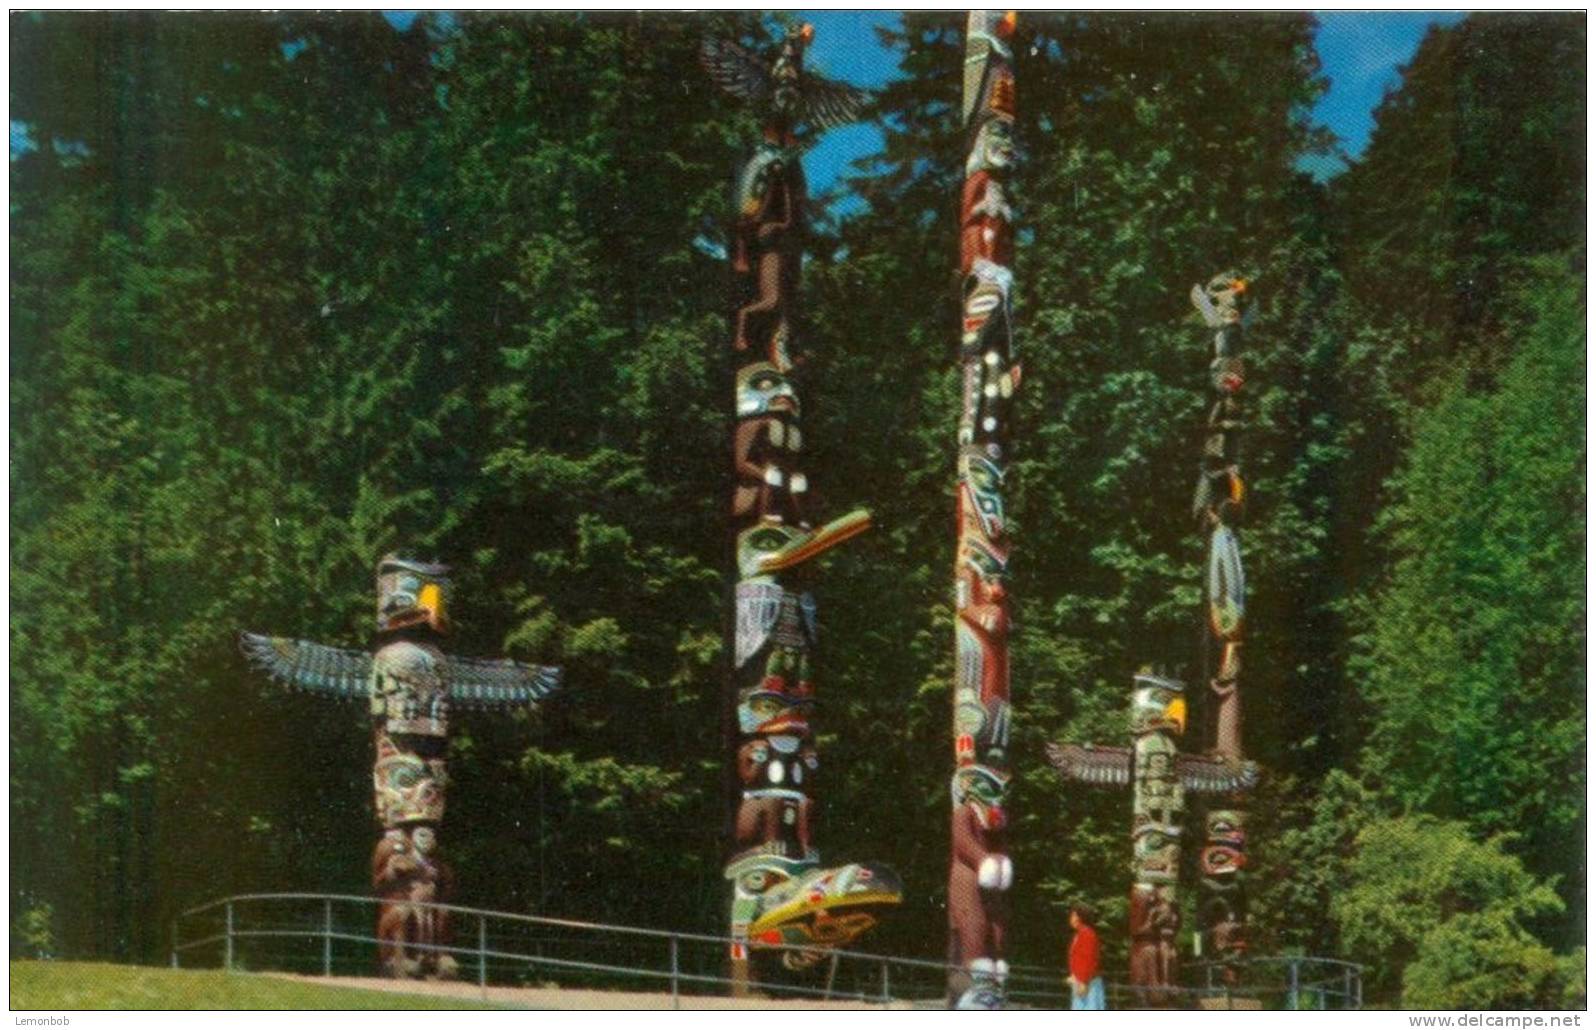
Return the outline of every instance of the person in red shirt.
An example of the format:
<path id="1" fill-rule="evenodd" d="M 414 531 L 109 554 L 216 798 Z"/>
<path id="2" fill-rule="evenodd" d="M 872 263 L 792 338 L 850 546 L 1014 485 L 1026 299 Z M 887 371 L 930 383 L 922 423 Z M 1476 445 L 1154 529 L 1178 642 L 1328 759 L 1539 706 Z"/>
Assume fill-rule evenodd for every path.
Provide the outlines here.
<path id="1" fill-rule="evenodd" d="M 1104 1010 L 1106 1006 L 1105 992 L 1099 965 L 1099 942 L 1091 909 L 1083 904 L 1077 904 L 1070 907 L 1069 922 L 1074 934 L 1069 951 L 1069 976 L 1072 999 L 1071 1010 Z"/>

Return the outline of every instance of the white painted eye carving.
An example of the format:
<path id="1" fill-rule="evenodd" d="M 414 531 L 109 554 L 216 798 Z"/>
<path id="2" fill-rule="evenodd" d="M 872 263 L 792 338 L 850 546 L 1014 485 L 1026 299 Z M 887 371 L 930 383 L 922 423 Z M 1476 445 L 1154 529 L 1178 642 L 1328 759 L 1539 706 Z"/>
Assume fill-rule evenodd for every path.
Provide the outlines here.
<path id="1" fill-rule="evenodd" d="M 784 764 L 779 761 L 772 761 L 768 767 L 768 776 L 771 783 L 776 784 L 782 783 L 785 779 L 785 771 Z"/>

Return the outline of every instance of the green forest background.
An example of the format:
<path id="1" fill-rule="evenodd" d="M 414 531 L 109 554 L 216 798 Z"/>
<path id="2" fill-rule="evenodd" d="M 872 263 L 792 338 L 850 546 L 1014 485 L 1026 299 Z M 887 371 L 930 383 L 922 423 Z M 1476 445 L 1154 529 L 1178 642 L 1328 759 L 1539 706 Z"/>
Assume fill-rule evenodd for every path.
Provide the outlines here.
<path id="1" fill-rule="evenodd" d="M 721 598 L 728 441 L 726 228 L 730 177 L 758 128 L 697 66 L 702 33 L 769 39 L 758 15 L 422 16 L 401 33 L 377 14 L 12 14 L 11 111 L 37 145 L 11 159 L 11 896 L 13 952 L 162 962 L 174 912 L 231 891 L 364 891 L 373 832 L 364 712 L 263 683 L 236 652 L 241 627 L 359 646 L 372 632 L 374 559 L 397 546 L 455 563 L 455 651 L 563 663 L 568 686 L 537 715 L 458 718 L 445 838 L 469 904 L 679 930 L 721 930 Z M 1255 282 L 1244 465 L 1253 490 L 1244 546 L 1252 601 L 1244 678 L 1247 750 L 1268 769 L 1250 826 L 1255 952 L 1335 955 L 1368 964 L 1370 1003 L 1444 1007 L 1583 1005 L 1585 940 L 1584 15 L 1476 16 L 1430 33 L 1382 105 L 1368 151 L 1326 184 L 1298 169 L 1331 143 L 1305 113 L 1322 88 L 1308 15 L 1063 15 L 1020 20 L 1018 347 L 1025 364 L 1010 490 L 1016 607 L 1013 949 L 1018 962 L 1060 962 L 1067 900 L 1086 898 L 1104 912 L 1109 970 L 1123 967 L 1128 813 L 1124 798 L 1066 789 L 1042 759 L 1046 740 L 1123 742 L 1131 671 L 1148 661 L 1194 672 L 1202 543 L 1186 515 L 1203 427 L 1208 342 L 1185 298 L 1190 285 L 1233 265 Z M 830 860 L 887 860 L 907 882 L 906 903 L 863 942 L 869 950 L 935 958 L 943 935 L 948 816 L 961 15 L 909 15 L 893 40 L 905 74 L 878 96 L 887 150 L 840 187 L 854 213 L 816 221 L 805 281 L 806 435 L 826 512 L 871 506 L 880 528 L 836 555 L 821 580 L 821 849 Z"/>

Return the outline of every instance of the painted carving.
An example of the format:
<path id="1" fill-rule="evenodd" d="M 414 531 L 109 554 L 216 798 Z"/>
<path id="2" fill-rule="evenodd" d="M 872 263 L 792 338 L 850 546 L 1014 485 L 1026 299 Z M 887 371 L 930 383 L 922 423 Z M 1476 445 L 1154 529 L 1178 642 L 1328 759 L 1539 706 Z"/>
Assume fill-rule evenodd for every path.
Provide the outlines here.
<path id="1" fill-rule="evenodd" d="M 1248 284 L 1229 271 L 1190 291 L 1192 300 L 1214 337 L 1209 379 L 1216 398 L 1210 410 L 1193 510 L 1208 544 L 1203 621 L 1206 627 L 1203 665 L 1209 688 L 1208 748 L 1204 754 L 1180 754 L 1175 738 L 1185 726 L 1185 705 L 1180 682 L 1145 672 L 1135 678 L 1132 749 L 1055 743 L 1047 747 L 1049 759 L 1067 782 L 1133 790 L 1133 860 L 1136 873 L 1130 905 L 1131 977 L 1140 1004 L 1158 1008 L 1175 1004 L 1180 919 L 1177 898 L 1180 861 L 1181 815 L 1187 795 L 1202 796 L 1206 801 L 1197 909 L 1204 952 L 1224 964 L 1226 978 L 1233 983 L 1247 948 L 1243 878 L 1247 864 L 1244 800 L 1259 778 L 1259 768 L 1242 756 L 1239 678 L 1246 600 L 1238 530 L 1245 508 L 1245 488 L 1239 469 L 1240 392 L 1246 379 L 1240 351 Z"/>
<path id="2" fill-rule="evenodd" d="M 453 977 L 457 963 L 442 950 L 449 942 L 448 912 L 431 906 L 453 896 L 453 872 L 442 856 L 439 838 L 448 783 L 446 760 L 449 719 L 453 707 L 497 707 L 535 704 L 559 687 L 560 670 L 509 661 L 451 658 L 438 647 L 448 628 L 447 610 L 451 587 L 447 566 L 414 561 L 390 554 L 378 564 L 376 651 L 370 654 L 298 640 L 243 633 L 240 641 L 247 656 L 271 678 L 305 690 L 347 699 L 367 698 L 374 740 L 373 789 L 375 814 L 384 831 L 372 854 L 372 886 L 380 900 L 376 931 L 382 972 L 393 977 Z"/>
<path id="3" fill-rule="evenodd" d="M 1245 584 L 1238 531 L 1245 513 L 1246 491 L 1239 465 L 1239 436 L 1242 425 L 1241 392 L 1246 382 L 1242 351 L 1248 284 L 1235 272 L 1224 272 L 1191 290 L 1192 301 L 1213 336 L 1209 378 L 1213 395 L 1192 512 L 1207 540 L 1205 669 L 1211 697 L 1210 755 L 1237 766 L 1243 761 L 1239 682 L 1245 618 Z M 1246 867 L 1245 790 L 1239 789 L 1218 796 L 1205 816 L 1205 838 L 1201 854 L 1198 913 L 1205 953 L 1225 964 L 1225 976 L 1233 981 L 1247 950 L 1244 880 Z"/>
<path id="4" fill-rule="evenodd" d="M 1184 732 L 1187 717 L 1183 683 L 1144 671 L 1136 676 L 1131 722 L 1133 738 L 1133 803 L 1132 848 L 1134 872 L 1130 918 L 1132 983 L 1143 990 L 1139 1002 L 1150 1007 L 1166 1007 L 1176 1000 L 1168 989 L 1175 986 L 1178 969 L 1176 938 L 1180 922 L 1177 902 L 1185 792 L 1179 773 L 1178 737 Z"/>
<path id="5" fill-rule="evenodd" d="M 955 676 L 953 699 L 952 851 L 948 884 L 949 948 L 948 1006 L 961 1009 L 1001 1009 L 1008 966 L 1005 956 L 1006 896 L 1014 877 L 1007 851 L 1005 801 L 1009 781 L 1010 687 L 1009 664 L 1009 603 L 1005 586 L 1010 552 L 1003 502 L 1012 399 L 1021 376 L 1013 355 L 1011 308 L 1013 229 L 1005 185 L 1013 162 L 1014 83 L 1011 44 L 1016 19 L 1012 13 L 972 12 L 967 21 L 963 109 L 967 147 L 960 219 L 959 264 L 963 285 L 959 356 L 962 373 L 962 398 L 958 431 L 957 541 L 955 573 Z"/>
<path id="6" fill-rule="evenodd" d="M 892 870 L 873 862 L 823 868 L 814 840 L 819 762 L 815 741 L 817 618 L 813 595 L 814 559 L 870 527 L 870 514 L 860 510 L 816 526 L 803 457 L 801 405 L 793 373 L 800 360 L 796 306 L 800 287 L 806 193 L 797 131 L 803 126 L 819 130 L 857 118 L 866 94 L 804 72 L 803 56 L 814 30 L 806 25 L 787 32 L 768 61 L 732 42 L 706 39 L 700 56 L 708 73 L 722 88 L 762 110 L 765 137 L 737 177 L 730 259 L 736 295 L 731 347 L 734 372 L 733 489 L 730 510 L 738 577 L 734 593 L 732 690 L 737 734 L 734 757 L 740 790 L 725 876 L 732 884 L 730 927 L 734 992 L 741 993 L 775 966 L 798 972 L 817 962 L 824 948 L 844 946 L 875 924 L 882 908 L 900 903 L 903 887 Z"/>

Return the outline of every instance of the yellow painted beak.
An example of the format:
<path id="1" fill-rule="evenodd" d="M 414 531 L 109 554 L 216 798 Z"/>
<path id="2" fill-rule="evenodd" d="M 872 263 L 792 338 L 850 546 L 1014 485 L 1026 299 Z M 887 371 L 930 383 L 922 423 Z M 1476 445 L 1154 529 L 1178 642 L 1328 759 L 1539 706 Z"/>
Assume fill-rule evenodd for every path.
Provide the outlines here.
<path id="1" fill-rule="evenodd" d="M 772 573 L 793 567 L 811 559 L 871 528 L 872 520 L 870 513 L 863 509 L 858 509 L 830 522 L 760 560 L 759 567 L 761 572 Z"/>
<path id="2" fill-rule="evenodd" d="M 428 620 L 434 627 L 441 630 L 446 623 L 447 617 L 444 609 L 442 592 L 437 584 L 425 584 L 418 595 L 417 607 L 427 612 Z"/>
<path id="3" fill-rule="evenodd" d="M 1164 715 L 1178 725 L 1181 735 L 1185 732 L 1187 720 L 1187 707 L 1184 697 L 1177 697 L 1166 706 Z"/>

